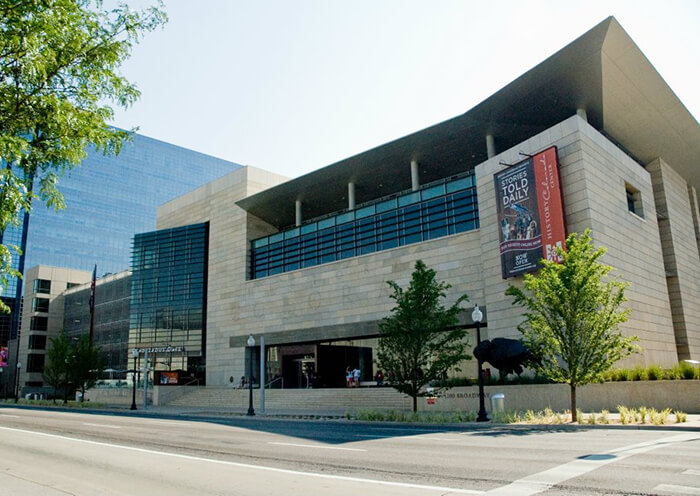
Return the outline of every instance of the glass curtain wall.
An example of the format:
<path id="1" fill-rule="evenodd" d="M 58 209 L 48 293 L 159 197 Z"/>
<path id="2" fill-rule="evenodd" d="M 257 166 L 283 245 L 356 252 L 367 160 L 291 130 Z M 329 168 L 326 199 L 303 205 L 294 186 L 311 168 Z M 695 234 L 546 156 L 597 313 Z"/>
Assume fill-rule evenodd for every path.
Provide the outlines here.
<path id="1" fill-rule="evenodd" d="M 129 348 L 165 348 L 178 350 L 161 353 L 153 352 L 150 357 L 156 360 L 157 368 L 163 370 L 188 370 L 204 380 L 206 327 L 206 305 L 208 234 L 208 223 L 198 224 L 135 235 L 133 244 L 131 305 L 129 331 Z"/>
<path id="2" fill-rule="evenodd" d="M 301 226 L 252 241 L 250 278 L 254 279 L 415 243 L 479 228 L 478 206 L 473 171 L 458 178 L 429 185 L 418 191 L 406 193 L 360 206 L 356 209 L 309 222 Z"/>

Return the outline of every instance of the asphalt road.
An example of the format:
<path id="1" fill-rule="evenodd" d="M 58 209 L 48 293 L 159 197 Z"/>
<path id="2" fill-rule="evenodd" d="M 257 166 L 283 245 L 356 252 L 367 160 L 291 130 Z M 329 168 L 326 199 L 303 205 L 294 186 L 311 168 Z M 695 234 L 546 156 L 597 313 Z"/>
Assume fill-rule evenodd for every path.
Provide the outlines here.
<path id="1" fill-rule="evenodd" d="M 605 495 L 619 494 L 700 495 L 700 432 L 596 429 L 577 430 L 430 428 L 408 425 L 367 424 L 338 421 L 286 421 L 243 417 L 216 421 L 176 420 L 4 408 L 0 409 L 0 494 L 9 496 L 106 495 L 331 495 L 335 496 L 483 494 L 488 495 Z"/>

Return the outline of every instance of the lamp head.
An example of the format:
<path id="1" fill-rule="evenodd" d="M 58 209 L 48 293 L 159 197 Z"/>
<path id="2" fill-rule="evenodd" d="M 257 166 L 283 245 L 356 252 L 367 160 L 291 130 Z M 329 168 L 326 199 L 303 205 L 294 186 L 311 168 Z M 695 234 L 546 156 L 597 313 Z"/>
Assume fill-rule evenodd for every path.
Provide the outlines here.
<path id="1" fill-rule="evenodd" d="M 247 344 L 250 348 L 251 347 L 255 345 L 255 339 L 252 334 L 250 334 L 247 340 Z"/>
<path id="2" fill-rule="evenodd" d="M 475 304 L 474 307 L 473 311 L 471 315 L 473 322 L 478 323 L 482 322 L 483 314 L 479 308 L 479 306 Z"/>

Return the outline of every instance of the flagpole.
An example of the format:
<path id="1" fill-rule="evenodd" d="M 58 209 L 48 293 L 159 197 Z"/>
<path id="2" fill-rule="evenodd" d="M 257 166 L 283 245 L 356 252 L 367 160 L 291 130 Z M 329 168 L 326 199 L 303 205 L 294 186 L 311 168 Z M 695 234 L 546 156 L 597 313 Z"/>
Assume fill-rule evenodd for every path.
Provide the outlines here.
<path id="1" fill-rule="evenodd" d="M 90 306 L 90 318 L 89 339 L 89 343 L 91 347 L 93 342 L 94 324 L 95 297 L 96 275 L 96 263 L 92 275 L 91 283 Z"/>

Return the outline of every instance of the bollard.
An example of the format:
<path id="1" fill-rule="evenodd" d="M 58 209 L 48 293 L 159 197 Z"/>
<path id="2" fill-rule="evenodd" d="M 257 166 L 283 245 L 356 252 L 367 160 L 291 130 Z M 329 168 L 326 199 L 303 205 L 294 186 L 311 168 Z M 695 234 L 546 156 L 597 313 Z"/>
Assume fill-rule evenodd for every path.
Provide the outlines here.
<path id="1" fill-rule="evenodd" d="M 504 400 L 505 398 L 504 394 L 500 393 L 496 393 L 491 396 L 492 412 L 504 412 L 505 410 Z"/>

